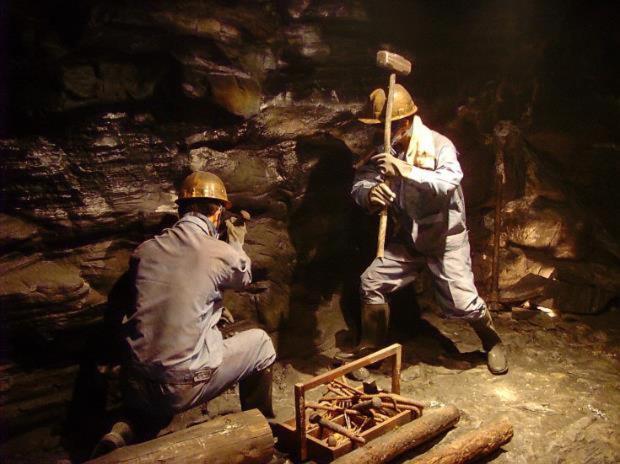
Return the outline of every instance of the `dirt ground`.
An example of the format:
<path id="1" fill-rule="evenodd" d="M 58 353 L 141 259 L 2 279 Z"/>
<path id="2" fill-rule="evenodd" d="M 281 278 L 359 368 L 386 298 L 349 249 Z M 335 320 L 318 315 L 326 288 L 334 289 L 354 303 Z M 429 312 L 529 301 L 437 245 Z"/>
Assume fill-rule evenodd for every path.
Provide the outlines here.
<path id="1" fill-rule="evenodd" d="M 462 418 L 457 427 L 443 438 L 444 442 L 499 415 L 507 415 L 514 427 L 514 439 L 486 462 L 499 463 L 620 463 L 620 441 L 617 432 L 620 421 L 620 374 L 618 359 L 620 348 L 620 311 L 613 310 L 600 316 L 551 318 L 541 313 L 524 320 L 513 320 L 511 313 L 500 313 L 495 317 L 497 326 L 510 352 L 510 372 L 503 376 L 493 376 L 488 372 L 475 335 L 465 324 L 443 320 L 433 315 L 425 315 L 414 337 L 401 340 L 404 350 L 402 381 L 403 394 L 435 406 L 454 403 L 462 412 Z M 299 363 L 283 361 L 278 366 L 278 385 L 275 393 L 278 419 L 292 417 L 292 383 L 307 378 L 314 365 L 317 373 L 327 369 L 317 367 L 328 362 L 326 358 L 319 357 Z M 389 371 L 372 373 L 384 388 L 389 388 Z"/>
<path id="2" fill-rule="evenodd" d="M 482 462 L 527 464 L 592 463 L 620 463 L 620 441 L 617 432 L 620 421 L 620 311 L 616 309 L 597 316 L 561 316 L 552 318 L 543 313 L 526 314 L 524 319 L 513 318 L 510 312 L 495 314 L 496 324 L 509 350 L 510 372 L 502 377 L 489 374 L 476 334 L 464 323 L 444 320 L 432 314 L 425 314 L 412 337 L 406 333 L 396 334 L 404 349 L 401 384 L 402 394 L 426 402 L 430 408 L 454 403 L 463 413 L 458 426 L 438 442 L 445 442 L 498 416 L 508 416 L 514 427 L 514 436 L 511 442 Z M 310 358 L 278 361 L 275 371 L 275 408 L 278 421 L 293 418 L 293 384 L 330 369 L 330 351 Z M 209 414 L 223 413 L 238 409 L 235 391 L 209 404 Z M 370 371 L 381 387 L 390 389 L 390 369 L 387 365 L 378 371 Z M 420 454 L 413 452 L 395 463 Z"/>
<path id="3" fill-rule="evenodd" d="M 620 374 L 618 358 L 620 351 L 620 310 L 613 309 L 599 316 L 562 316 L 551 318 L 543 313 L 526 314 L 521 320 L 508 312 L 495 314 L 496 324 L 509 350 L 510 372 L 503 376 L 493 376 L 488 372 L 475 334 L 463 323 L 445 320 L 428 313 L 411 328 L 394 335 L 404 348 L 401 385 L 403 394 L 427 403 L 429 407 L 454 404 L 462 411 L 461 420 L 456 428 L 439 440 L 444 442 L 499 415 L 507 415 L 514 427 L 514 439 L 500 451 L 483 462 L 504 463 L 620 463 L 620 443 L 617 432 L 620 421 Z M 278 421 L 293 417 L 293 384 L 329 370 L 334 348 L 319 354 L 306 358 L 280 360 L 275 367 L 274 404 Z M 59 424 L 48 424 L 40 429 L 14 437 L 0 447 L 2 462 L 34 462 L 69 463 L 67 453 L 60 445 Z M 175 419 L 169 430 L 173 430 L 193 420 L 239 410 L 236 390 L 230 390 L 201 409 L 192 410 Z M 381 387 L 389 388 L 389 367 L 387 363 L 382 369 L 370 371 Z M 75 373 L 74 369 L 64 372 L 64 377 L 69 377 Z M 417 454 L 413 452 L 397 462 Z M 286 462 L 284 457 L 277 462 Z"/>

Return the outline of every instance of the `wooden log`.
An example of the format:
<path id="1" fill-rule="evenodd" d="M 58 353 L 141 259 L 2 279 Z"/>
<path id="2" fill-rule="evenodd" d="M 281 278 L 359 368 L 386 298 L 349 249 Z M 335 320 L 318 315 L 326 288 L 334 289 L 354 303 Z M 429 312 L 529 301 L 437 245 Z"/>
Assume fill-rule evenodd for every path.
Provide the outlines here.
<path id="1" fill-rule="evenodd" d="M 263 464 L 269 462 L 273 456 L 274 439 L 268 423 L 265 418 L 256 408 L 252 410 L 223 416 L 201 424 L 142 443 L 121 448 L 87 463 L 94 464 L 105 464 L 120 463 L 135 464 L 168 463 L 251 464 Z"/>
<path id="2" fill-rule="evenodd" d="M 441 408 L 429 410 L 421 417 L 385 435 L 378 437 L 364 446 L 335 460 L 332 464 L 377 464 L 389 462 L 399 455 L 433 438 L 456 424 L 460 418 L 460 412 L 454 405 Z"/>
<path id="3" fill-rule="evenodd" d="M 404 461 L 408 464 L 462 464 L 472 462 L 492 453 L 511 440 L 513 436 L 513 427 L 507 418 L 501 418 L 470 432 L 463 434 L 451 442 L 434 448 L 428 452 L 412 460 Z"/>

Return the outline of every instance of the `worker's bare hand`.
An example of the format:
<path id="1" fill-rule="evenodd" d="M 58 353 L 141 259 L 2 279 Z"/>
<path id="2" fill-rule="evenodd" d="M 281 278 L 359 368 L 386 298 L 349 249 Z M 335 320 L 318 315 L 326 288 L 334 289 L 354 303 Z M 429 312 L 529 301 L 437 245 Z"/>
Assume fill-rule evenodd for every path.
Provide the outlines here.
<path id="1" fill-rule="evenodd" d="M 386 206 L 392 203 L 395 199 L 396 195 L 390 188 L 386 183 L 379 183 L 370 190 L 368 199 L 371 206 Z"/>
<path id="2" fill-rule="evenodd" d="M 378 168 L 381 173 L 385 176 L 391 177 L 400 176 L 406 177 L 410 172 L 412 168 L 407 162 L 400 160 L 389 153 L 385 152 L 373 156 L 371 160 Z"/>

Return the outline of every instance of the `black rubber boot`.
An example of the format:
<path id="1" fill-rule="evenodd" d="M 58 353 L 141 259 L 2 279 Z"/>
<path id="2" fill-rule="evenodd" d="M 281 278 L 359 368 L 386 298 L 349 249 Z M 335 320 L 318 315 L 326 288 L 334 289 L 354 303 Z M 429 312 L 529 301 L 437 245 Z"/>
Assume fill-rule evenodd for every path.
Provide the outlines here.
<path id="1" fill-rule="evenodd" d="M 362 305 L 361 314 L 361 339 L 359 344 L 351 351 L 340 351 L 333 357 L 339 361 L 346 362 L 361 358 L 383 347 L 387 344 L 388 335 L 389 313 L 389 306 L 387 303 L 377 304 L 370 304 L 366 303 Z"/>
<path id="2" fill-rule="evenodd" d="M 494 327 L 490 313 L 486 308 L 483 317 L 477 320 L 468 321 L 482 342 L 483 347 L 487 354 L 487 364 L 490 372 L 496 375 L 505 374 L 508 370 L 508 362 L 503 344 L 497 332 Z"/>
<path id="3" fill-rule="evenodd" d="M 243 379 L 239 383 L 239 390 L 241 406 L 242 410 L 258 409 L 266 418 L 275 418 L 272 402 L 272 367 L 268 368 L 253 374 Z"/>
<path id="4" fill-rule="evenodd" d="M 119 421 L 114 424 L 110 432 L 103 436 L 94 449 L 91 456 L 91 459 L 101 456 L 117 449 L 133 443 L 134 439 L 134 432 L 129 422 L 123 421 Z"/>

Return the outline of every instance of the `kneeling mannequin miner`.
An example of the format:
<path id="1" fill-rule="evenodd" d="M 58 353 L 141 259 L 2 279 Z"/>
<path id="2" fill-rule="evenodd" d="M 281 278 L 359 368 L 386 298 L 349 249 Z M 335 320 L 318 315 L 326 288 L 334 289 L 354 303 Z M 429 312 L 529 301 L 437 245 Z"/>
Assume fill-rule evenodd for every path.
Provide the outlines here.
<path id="1" fill-rule="evenodd" d="M 223 220 L 223 212 L 231 206 L 224 184 L 216 175 L 206 172 L 194 172 L 183 181 L 178 200 L 180 220 L 170 228 L 139 246 L 131 256 L 130 269 L 133 286 L 133 304 L 123 322 L 123 333 L 127 348 L 124 369 L 123 396 L 128 422 L 118 422 L 102 440 L 95 451 L 97 455 L 126 444 L 135 429 L 161 428 L 176 414 L 210 400 L 238 381 L 242 410 L 257 408 L 266 416 L 273 417 L 271 396 L 272 388 L 271 366 L 277 357 L 272 342 L 267 333 L 260 329 L 250 329 L 224 339 L 217 325 L 224 309 L 220 291 L 225 288 L 240 289 L 252 282 L 251 261 L 243 249 L 246 226 L 231 219 Z"/>
<path id="2" fill-rule="evenodd" d="M 494 374 L 503 374 L 509 369 L 502 342 L 493 325 L 490 313 L 477 291 L 471 266 L 470 248 L 465 219 L 465 203 L 460 183 L 463 176 L 455 147 L 449 139 L 423 125 L 411 96 L 403 86 L 395 84 L 392 113 L 393 136 L 391 151 L 374 155 L 369 162 L 357 170 L 351 193 L 357 204 L 371 212 L 375 212 L 387 205 L 398 225 L 385 250 L 384 257 L 375 259 L 361 276 L 362 323 L 360 343 L 353 352 L 340 352 L 337 357 L 344 360 L 362 356 L 386 344 L 389 311 L 386 296 L 412 282 L 425 264 L 432 274 L 436 298 L 445 316 L 467 321 L 478 335 L 487 354 L 488 369 Z M 369 95 L 368 116 L 358 119 L 364 124 L 380 124 L 385 116 L 386 97 L 383 89 L 377 89 Z"/>

